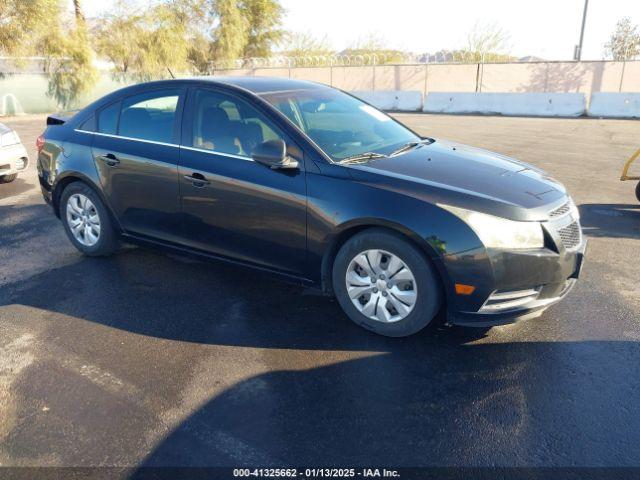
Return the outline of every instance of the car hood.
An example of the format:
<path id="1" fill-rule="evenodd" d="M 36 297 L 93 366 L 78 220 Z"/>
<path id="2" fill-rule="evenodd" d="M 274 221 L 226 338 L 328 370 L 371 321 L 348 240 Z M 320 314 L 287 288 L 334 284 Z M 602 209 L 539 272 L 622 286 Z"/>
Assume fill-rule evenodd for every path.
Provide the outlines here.
<path id="1" fill-rule="evenodd" d="M 430 191 L 448 191 L 457 193 L 453 197 L 468 205 L 478 201 L 482 204 L 497 203 L 527 209 L 534 209 L 554 202 L 566 196 L 565 187 L 541 170 L 533 166 L 509 157 L 477 148 L 445 141 L 437 140 L 433 142 L 394 157 L 377 159 L 361 164 L 352 164 L 354 174 L 357 178 L 359 172 L 382 175 L 403 181 L 428 187 Z M 439 201 L 446 203 L 446 198 Z"/>

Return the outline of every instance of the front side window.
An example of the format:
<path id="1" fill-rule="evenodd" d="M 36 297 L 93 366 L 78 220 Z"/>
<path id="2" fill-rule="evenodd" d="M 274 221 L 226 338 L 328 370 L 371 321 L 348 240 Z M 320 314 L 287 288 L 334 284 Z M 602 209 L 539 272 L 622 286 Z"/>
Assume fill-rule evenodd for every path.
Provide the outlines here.
<path id="1" fill-rule="evenodd" d="M 174 143 L 174 129 L 175 115 L 180 94 L 174 90 L 170 91 L 159 91 L 136 95 L 127 98 L 123 101 L 118 130 L 118 135 L 131 138 L 167 143 Z"/>
<path id="2" fill-rule="evenodd" d="M 243 100 L 221 93 L 209 90 L 197 90 L 193 103 L 193 110 L 194 114 L 190 146 L 222 153 L 250 157 L 252 151 L 255 146 L 267 140 L 278 139 L 283 139 L 283 137 L 266 117 Z"/>
<path id="3" fill-rule="evenodd" d="M 420 141 L 419 137 L 384 113 L 340 91 L 326 88 L 296 90 L 263 94 L 262 97 L 270 103 L 306 134 L 327 154 L 334 160 L 338 161 L 347 157 L 371 152 L 388 154 L 400 146 L 411 142 Z"/>

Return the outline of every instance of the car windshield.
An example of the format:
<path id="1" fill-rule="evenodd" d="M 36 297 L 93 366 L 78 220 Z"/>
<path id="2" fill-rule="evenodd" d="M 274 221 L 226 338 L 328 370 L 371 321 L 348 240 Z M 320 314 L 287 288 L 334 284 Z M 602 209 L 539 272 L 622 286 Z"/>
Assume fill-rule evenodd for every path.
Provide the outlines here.
<path id="1" fill-rule="evenodd" d="M 327 88 L 272 92 L 261 94 L 263 98 L 285 115 L 321 148 L 328 155 L 335 161 L 364 155 L 370 158 L 390 154 L 398 148 L 411 142 L 419 142 L 420 138 L 384 113 L 343 92 Z"/>

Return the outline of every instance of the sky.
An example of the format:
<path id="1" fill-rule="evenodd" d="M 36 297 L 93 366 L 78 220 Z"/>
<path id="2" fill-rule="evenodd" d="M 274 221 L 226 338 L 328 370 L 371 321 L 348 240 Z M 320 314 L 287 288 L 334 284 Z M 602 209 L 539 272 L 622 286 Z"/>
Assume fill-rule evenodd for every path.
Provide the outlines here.
<path id="1" fill-rule="evenodd" d="M 341 50 L 372 34 L 385 39 L 390 47 L 419 53 L 464 47 L 468 33 L 478 22 L 486 24 L 495 23 L 509 34 L 509 53 L 518 57 L 531 55 L 551 60 L 572 59 L 574 47 L 579 39 L 584 0 L 345 0 L 279 0 L 286 10 L 284 29 L 310 33 L 317 37 L 325 37 L 336 50 Z M 602 59 L 603 47 L 620 17 L 629 16 L 635 24 L 640 24 L 640 0 L 589 0 L 582 59 Z M 87 16 L 94 16 L 109 8 L 113 0 L 83 0 Z"/>

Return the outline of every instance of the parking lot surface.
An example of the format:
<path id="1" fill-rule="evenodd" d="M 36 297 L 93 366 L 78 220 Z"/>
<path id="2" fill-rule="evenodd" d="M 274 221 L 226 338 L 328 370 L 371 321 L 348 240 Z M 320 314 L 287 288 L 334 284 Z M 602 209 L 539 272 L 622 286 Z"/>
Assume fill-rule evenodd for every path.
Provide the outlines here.
<path id="1" fill-rule="evenodd" d="M 0 191 L 0 465 L 95 466 L 183 465 L 196 466 L 435 466 L 640 466 L 640 299 L 638 256 L 640 252 L 640 209 L 631 184 L 617 181 L 624 161 L 640 144 L 640 121 L 441 116 L 401 114 L 396 116 L 420 133 L 487 148 L 539 165 L 565 184 L 576 200 L 589 243 L 582 277 L 571 294 L 538 319 L 488 330 L 443 327 L 403 339 L 381 338 L 350 323 L 334 300 L 256 272 L 139 248 L 128 249 L 109 259 L 83 257 L 70 246 L 60 223 L 43 202 L 38 189 L 33 145 L 45 122 L 41 116 L 2 120 L 16 128 L 33 156 L 28 172 Z"/>

